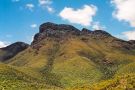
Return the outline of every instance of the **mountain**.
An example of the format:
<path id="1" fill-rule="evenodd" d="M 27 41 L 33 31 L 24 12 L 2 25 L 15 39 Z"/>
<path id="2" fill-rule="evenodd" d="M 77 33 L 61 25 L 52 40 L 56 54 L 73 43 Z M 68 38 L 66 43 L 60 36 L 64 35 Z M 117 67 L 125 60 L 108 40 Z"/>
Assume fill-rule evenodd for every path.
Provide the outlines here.
<path id="1" fill-rule="evenodd" d="M 134 88 L 134 80 L 135 79 L 131 80 L 132 76 L 134 79 L 135 67 L 135 41 L 125 41 L 117 38 L 113 36 L 107 32 L 102 30 L 94 30 L 94 31 L 84 28 L 80 30 L 70 25 L 62 24 L 57 24 L 49 22 L 43 24 L 39 26 L 39 31 L 34 37 L 33 41 L 30 45 L 24 44 L 27 46 L 25 48 L 17 49 L 17 53 L 14 53 L 11 58 L 5 59 L 0 59 L 1 63 L 8 67 L 12 67 L 14 71 L 23 73 L 24 78 L 25 77 L 29 76 L 33 82 L 35 80 L 41 83 L 41 85 L 44 85 L 43 89 L 52 88 L 58 89 L 58 90 L 62 89 L 77 90 L 86 90 L 98 88 L 100 90 L 106 90 L 106 88 L 110 89 L 116 89 L 118 85 L 126 85 L 122 90 L 129 89 L 130 87 Z M 123 74 L 125 75 L 124 80 L 129 80 L 125 84 L 121 84 L 115 85 L 116 83 L 121 81 Z M 10 48 L 4 49 L 9 52 L 13 53 L 12 49 L 17 46 L 13 44 L 11 50 Z M 1 54 L 0 52 L 0 57 L 4 57 L 9 54 Z M 36 89 L 40 89 L 42 86 L 37 85 Z M 99 88 L 102 84 L 105 88 Z M 121 77 L 118 80 L 117 77 Z M 29 84 L 33 84 L 31 81 Z M 82 89 L 86 87 L 88 89 Z M 131 87 L 127 86 L 130 84 Z M 31 87 L 34 88 L 36 87 Z"/>
<path id="2" fill-rule="evenodd" d="M 18 42 L 14 43 L 6 47 L 2 48 L 0 48 L 0 61 L 4 61 L 3 62 L 13 57 L 20 52 L 28 48 L 30 46 L 28 44 L 21 42 Z"/>

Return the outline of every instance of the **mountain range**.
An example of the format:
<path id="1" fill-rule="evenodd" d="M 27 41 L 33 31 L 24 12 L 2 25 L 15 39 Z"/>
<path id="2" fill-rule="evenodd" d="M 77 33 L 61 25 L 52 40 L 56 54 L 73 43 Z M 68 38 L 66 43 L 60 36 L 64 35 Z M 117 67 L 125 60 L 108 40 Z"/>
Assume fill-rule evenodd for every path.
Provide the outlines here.
<path id="1" fill-rule="evenodd" d="M 17 42 L 10 45 L 6 47 L 0 49 L 0 89 L 9 90 L 67 90 L 135 90 L 135 41 L 133 40 L 127 41 L 119 39 L 113 36 L 107 32 L 102 30 L 94 30 L 94 31 L 84 28 L 80 30 L 71 25 L 62 24 L 58 24 L 47 22 L 42 24 L 39 28 L 39 32 L 34 36 L 34 39 L 30 45 L 23 42 Z"/>

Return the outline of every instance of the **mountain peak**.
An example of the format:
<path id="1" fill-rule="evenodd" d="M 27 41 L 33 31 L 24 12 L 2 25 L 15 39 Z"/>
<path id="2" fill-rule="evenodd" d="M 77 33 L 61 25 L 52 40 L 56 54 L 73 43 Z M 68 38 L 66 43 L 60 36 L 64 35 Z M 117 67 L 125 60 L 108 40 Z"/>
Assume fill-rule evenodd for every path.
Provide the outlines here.
<path id="1" fill-rule="evenodd" d="M 96 30 L 90 33 L 95 36 L 102 36 L 105 37 L 103 36 L 107 37 L 111 36 L 112 38 L 112 35 L 107 32 L 103 30 Z"/>
<path id="2" fill-rule="evenodd" d="M 109 35 L 109 36 L 111 35 L 107 32 L 103 30 L 96 30 L 92 32 L 95 34 L 102 34 Z"/>
<path id="3" fill-rule="evenodd" d="M 65 24 L 57 24 L 50 22 L 45 22 L 47 23 L 44 23 L 41 25 L 40 26 L 39 30 L 40 28 L 39 33 L 43 33 L 48 31 L 49 29 L 50 32 L 54 32 L 54 30 L 57 31 L 70 32 L 78 32 L 84 34 L 84 33 L 87 34 L 100 35 L 112 36 L 109 34 L 109 33 L 103 30 L 98 30 L 92 31 L 88 29 L 84 28 L 80 31 L 80 30 L 71 25 Z"/>
<path id="4" fill-rule="evenodd" d="M 82 31 L 83 34 L 87 34 L 92 32 L 92 31 L 86 28 L 83 28 Z"/>
<path id="5" fill-rule="evenodd" d="M 13 50 L 11 49 L 15 50 L 16 48 L 20 48 L 24 49 L 28 47 L 29 45 L 23 42 L 16 42 L 6 47 L 2 48 L 4 50 Z"/>
<path id="6" fill-rule="evenodd" d="M 69 35 L 80 35 L 80 33 L 81 31 L 73 26 L 72 25 L 62 24 L 57 24 L 49 22 L 45 22 L 47 23 L 43 23 L 41 26 L 40 24 L 39 33 L 37 33 L 34 37 L 34 41 L 31 43 L 38 43 L 36 42 L 40 41 L 45 38 L 48 37 L 62 38 Z"/>
<path id="7" fill-rule="evenodd" d="M 60 38 L 61 41 L 64 37 L 73 36 L 75 35 L 76 36 L 84 35 L 92 37 L 102 38 L 111 36 L 110 34 L 105 31 L 101 30 L 98 30 L 92 31 L 85 28 L 84 28 L 81 30 L 78 29 L 71 25 L 65 24 L 57 24 L 49 22 L 45 22 L 47 23 L 43 23 L 41 26 L 40 24 L 39 33 L 37 33 L 34 37 L 34 42 L 33 40 L 32 44 L 37 43 L 44 39 L 48 37 Z"/>
<path id="8" fill-rule="evenodd" d="M 46 30 L 59 30 L 62 31 L 60 30 L 67 31 L 80 31 L 78 29 L 71 25 L 63 24 L 57 24 L 49 22 L 47 22 L 41 25 L 40 26 L 40 33 L 44 32 Z"/>
<path id="9" fill-rule="evenodd" d="M 23 42 L 18 42 L 14 43 L 6 47 L 0 49 L 1 50 L 5 52 L 3 56 L 0 56 L 0 60 L 3 61 L 4 61 L 13 57 L 19 53 L 20 52 L 28 48 L 29 46 L 29 45 Z"/>

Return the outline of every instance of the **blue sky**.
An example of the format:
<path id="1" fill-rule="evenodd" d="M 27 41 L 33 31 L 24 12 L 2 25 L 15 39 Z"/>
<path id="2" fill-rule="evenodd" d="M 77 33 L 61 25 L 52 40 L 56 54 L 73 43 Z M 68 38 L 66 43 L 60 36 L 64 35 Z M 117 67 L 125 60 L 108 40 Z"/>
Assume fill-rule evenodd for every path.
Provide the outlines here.
<path id="1" fill-rule="evenodd" d="M 69 24 L 73 25 L 81 30 L 84 26 L 85 27 L 91 30 L 98 29 L 103 29 L 115 36 L 125 39 L 132 40 L 130 39 L 135 39 L 135 12 L 134 10 L 135 0 L 83 0 L 0 0 L 0 47 L 4 46 L 7 44 L 12 43 L 17 41 L 21 41 L 25 42 L 30 43 L 34 34 L 35 34 L 39 31 L 38 29 L 39 25 L 40 25 L 45 22 L 52 22 L 60 24 L 60 23 Z M 129 8 L 125 7 L 128 6 Z"/>

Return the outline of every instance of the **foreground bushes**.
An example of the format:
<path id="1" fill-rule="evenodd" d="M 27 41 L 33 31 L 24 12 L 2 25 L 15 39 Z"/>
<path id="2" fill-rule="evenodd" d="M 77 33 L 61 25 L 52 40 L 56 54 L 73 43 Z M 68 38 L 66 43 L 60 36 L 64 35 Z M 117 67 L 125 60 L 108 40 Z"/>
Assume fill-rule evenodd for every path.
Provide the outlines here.
<path id="1" fill-rule="evenodd" d="M 67 89 L 70 90 L 135 90 L 135 74 L 126 74 L 128 75 L 124 75 L 116 77 L 113 79 L 104 81 L 96 84 L 90 85 L 77 86 Z"/>

